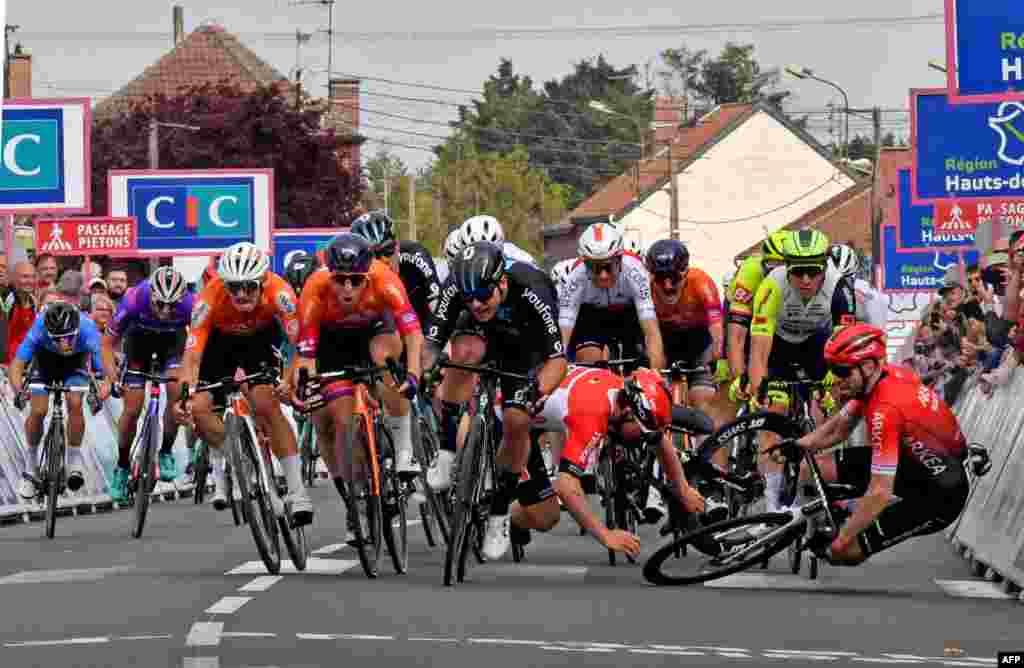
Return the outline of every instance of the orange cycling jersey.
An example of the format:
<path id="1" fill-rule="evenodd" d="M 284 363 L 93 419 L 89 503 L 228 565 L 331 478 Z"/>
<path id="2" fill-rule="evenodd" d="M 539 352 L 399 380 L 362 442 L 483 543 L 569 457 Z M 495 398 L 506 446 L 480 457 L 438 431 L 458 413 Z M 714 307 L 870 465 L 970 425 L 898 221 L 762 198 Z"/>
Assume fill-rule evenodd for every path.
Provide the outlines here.
<path id="1" fill-rule="evenodd" d="M 667 328 L 677 330 L 704 327 L 720 322 L 722 318 L 720 297 L 716 285 L 708 274 L 699 268 L 691 267 L 688 271 L 681 296 L 675 304 L 666 303 L 657 290 L 652 288 L 652 295 L 659 322 Z"/>
<path id="2" fill-rule="evenodd" d="M 220 276 L 216 278 L 202 290 L 193 308 L 190 332 L 186 350 L 202 353 L 212 331 L 230 335 L 251 335 L 268 327 L 276 318 L 292 344 L 297 340 L 299 329 L 296 298 L 293 290 L 285 280 L 273 273 L 268 273 L 263 283 L 260 300 L 252 311 L 241 311 L 234 304 Z"/>
<path id="3" fill-rule="evenodd" d="M 356 329 L 366 327 L 390 314 L 394 319 L 399 333 L 403 335 L 419 331 L 421 326 L 399 276 L 386 264 L 378 260 L 374 260 L 369 271 L 366 286 L 355 305 L 345 305 L 337 298 L 330 271 L 317 271 L 310 275 L 303 289 L 300 305 L 302 328 L 298 349 L 301 356 L 315 357 L 322 326 L 339 329 Z"/>
<path id="4" fill-rule="evenodd" d="M 873 449 L 871 472 L 878 475 L 895 475 L 900 461 L 907 457 L 913 457 L 926 465 L 937 456 L 963 457 L 966 446 L 966 440 L 960 429 L 957 419 L 948 406 L 934 391 L 923 385 L 917 376 L 908 370 L 886 364 L 882 376 L 867 399 L 850 401 L 843 409 L 848 417 L 862 416 L 866 419 L 870 444 Z"/>

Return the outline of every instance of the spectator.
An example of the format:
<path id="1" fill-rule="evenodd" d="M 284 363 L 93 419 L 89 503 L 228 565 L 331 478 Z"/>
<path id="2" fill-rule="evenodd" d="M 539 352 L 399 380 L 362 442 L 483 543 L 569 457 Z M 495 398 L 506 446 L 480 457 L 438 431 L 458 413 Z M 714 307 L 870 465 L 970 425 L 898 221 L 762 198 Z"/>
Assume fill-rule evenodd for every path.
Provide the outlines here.
<path id="1" fill-rule="evenodd" d="M 35 298 L 35 293 L 37 286 L 35 267 L 27 261 L 17 262 L 14 268 L 14 289 L 10 297 L 10 307 L 6 309 L 7 313 L 7 345 L 4 356 L 4 363 L 9 365 L 13 359 L 18 347 L 28 332 L 35 318 L 37 308 Z"/>
<path id="2" fill-rule="evenodd" d="M 99 330 L 103 332 L 113 316 L 114 308 L 112 300 L 105 294 L 96 292 L 92 294 L 90 313 L 90 317 L 95 321 Z"/>
<path id="3" fill-rule="evenodd" d="M 56 257 L 48 253 L 42 253 L 36 257 L 35 262 L 36 272 L 38 280 L 38 288 L 42 289 L 56 284 L 59 269 Z"/>
<path id="4" fill-rule="evenodd" d="M 968 292 L 966 301 L 963 310 L 964 314 L 971 318 L 975 318 L 979 320 L 985 320 L 985 314 L 997 311 L 997 303 L 993 289 L 985 284 L 982 277 L 982 273 L 978 265 L 971 265 L 967 269 Z"/>
<path id="5" fill-rule="evenodd" d="M 62 275 L 56 287 L 63 300 L 73 304 L 80 305 L 84 284 L 84 279 L 82 273 L 76 270 L 68 270 Z"/>
<path id="6" fill-rule="evenodd" d="M 53 287 L 45 288 L 40 292 L 39 303 L 39 308 L 44 309 L 49 305 L 56 302 L 67 302 L 68 300 L 57 288 Z M 71 303 L 77 303 L 72 301 Z"/>
<path id="7" fill-rule="evenodd" d="M 1022 281 L 1022 273 L 1024 273 L 1024 231 L 1015 231 L 1010 238 L 1008 252 L 1008 270 L 1009 276 L 1006 291 L 1006 306 L 1004 314 L 1005 318 L 1020 325 L 1023 313 L 1021 308 L 1024 302 L 1021 298 L 1021 293 L 1024 288 L 1024 281 Z M 1019 327 L 1013 342 L 1019 356 L 1024 352 L 1024 338 Z"/>
<path id="8" fill-rule="evenodd" d="M 90 280 L 89 285 L 89 294 L 91 295 L 102 294 L 109 297 L 107 282 L 102 277 L 97 276 Z"/>
<path id="9" fill-rule="evenodd" d="M 128 279 L 127 272 L 120 268 L 114 268 L 107 272 L 106 279 L 107 293 L 117 307 L 128 288 Z"/>
<path id="10" fill-rule="evenodd" d="M 8 261 L 6 255 L 0 254 L 0 292 L 1 292 L 8 287 Z"/>

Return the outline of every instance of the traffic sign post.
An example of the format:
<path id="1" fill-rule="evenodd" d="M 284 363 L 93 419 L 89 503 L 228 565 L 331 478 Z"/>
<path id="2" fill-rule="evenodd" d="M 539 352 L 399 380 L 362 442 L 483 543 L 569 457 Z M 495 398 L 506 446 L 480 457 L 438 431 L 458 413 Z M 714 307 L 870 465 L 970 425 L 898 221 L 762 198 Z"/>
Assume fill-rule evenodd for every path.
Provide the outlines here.
<path id="1" fill-rule="evenodd" d="M 1024 14 L 1021 10 L 1020 0 L 945 0 L 946 34 L 946 55 L 949 101 L 954 105 L 1011 101 L 1024 101 Z"/>

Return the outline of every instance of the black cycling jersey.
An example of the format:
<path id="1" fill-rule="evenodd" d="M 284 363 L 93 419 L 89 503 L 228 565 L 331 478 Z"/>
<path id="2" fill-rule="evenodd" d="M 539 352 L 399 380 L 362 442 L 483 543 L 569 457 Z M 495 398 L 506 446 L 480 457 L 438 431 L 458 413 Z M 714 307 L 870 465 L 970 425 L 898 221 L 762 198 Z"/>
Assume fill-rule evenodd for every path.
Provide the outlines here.
<path id="1" fill-rule="evenodd" d="M 556 295 L 549 276 L 543 271 L 524 263 L 515 262 L 505 271 L 508 282 L 508 292 L 495 317 L 486 323 L 477 323 L 486 331 L 499 330 L 516 343 L 517 350 L 509 350 L 506 354 L 521 357 L 525 353 L 548 359 L 565 356 L 557 321 L 558 308 Z M 437 305 L 426 331 L 426 340 L 438 348 L 443 347 L 454 332 L 462 314 L 471 316 L 453 280 L 450 276 L 442 289 Z"/>
<path id="2" fill-rule="evenodd" d="M 399 268 L 398 272 L 413 307 L 422 324 L 428 322 L 434 305 L 440 294 L 441 289 L 435 264 L 428 250 L 422 245 L 416 242 L 408 241 L 402 241 L 399 245 Z"/>

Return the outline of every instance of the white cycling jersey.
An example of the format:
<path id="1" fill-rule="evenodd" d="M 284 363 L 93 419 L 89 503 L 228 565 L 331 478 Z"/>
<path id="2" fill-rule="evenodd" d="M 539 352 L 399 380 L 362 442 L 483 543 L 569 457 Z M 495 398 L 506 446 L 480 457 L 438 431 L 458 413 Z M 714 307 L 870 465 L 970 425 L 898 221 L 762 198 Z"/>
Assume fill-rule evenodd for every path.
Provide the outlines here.
<path id="1" fill-rule="evenodd" d="M 656 319 L 655 307 L 652 299 L 649 273 L 641 260 L 630 254 L 623 254 L 621 269 L 615 286 L 610 289 L 599 288 L 594 286 L 584 262 L 580 262 L 570 273 L 565 282 L 565 287 L 559 296 L 559 326 L 570 328 L 575 325 L 580 309 L 584 305 L 591 305 L 599 308 L 612 309 L 622 308 L 630 304 L 634 304 L 640 321 Z"/>
<path id="2" fill-rule="evenodd" d="M 885 295 L 871 286 L 868 282 L 862 279 L 856 279 L 854 286 L 856 298 L 856 317 L 858 321 L 867 323 L 885 331 L 888 317 L 888 301 Z"/>
<path id="3" fill-rule="evenodd" d="M 502 251 L 508 265 L 511 262 L 519 262 L 526 263 L 538 268 L 539 266 L 532 255 L 523 250 L 511 242 L 506 241 L 503 245 Z"/>

